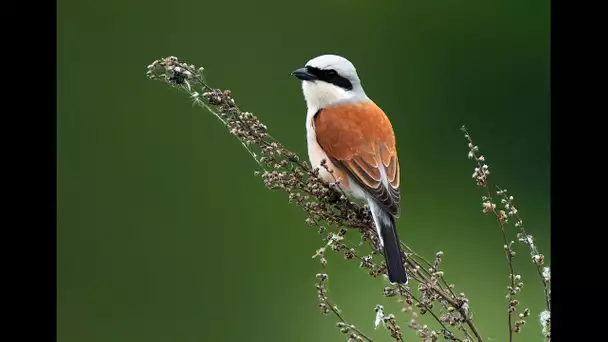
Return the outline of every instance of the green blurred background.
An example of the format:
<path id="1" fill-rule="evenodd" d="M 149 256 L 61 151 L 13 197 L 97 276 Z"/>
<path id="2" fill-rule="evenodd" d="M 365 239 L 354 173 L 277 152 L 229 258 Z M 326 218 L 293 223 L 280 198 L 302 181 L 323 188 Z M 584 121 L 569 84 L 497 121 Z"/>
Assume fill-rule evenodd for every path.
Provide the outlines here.
<path id="1" fill-rule="evenodd" d="M 215 118 L 169 87 L 145 78 L 146 66 L 158 58 L 174 54 L 184 61 L 205 67 L 208 80 L 213 86 L 231 90 L 240 106 L 257 114 L 283 144 L 305 157 L 305 107 L 299 82 L 289 73 L 316 55 L 332 52 L 346 56 L 356 65 L 367 93 L 384 109 L 395 127 L 402 171 L 402 215 L 398 222 L 401 238 L 429 259 L 439 250 L 444 251 L 446 275 L 459 292 L 466 292 L 479 328 L 488 341 L 506 341 L 506 286 L 509 280 L 501 236 L 494 220 L 481 214 L 480 193 L 471 177 L 473 165 L 466 157 L 468 148 L 459 128 L 466 123 L 491 168 L 493 179 L 515 196 L 525 223 L 549 261 L 549 2 L 524 0 L 364 1 L 343 0 L 279 1 L 157 1 L 91 1 L 62 0 L 58 2 L 57 187 L 57 334 L 59 342 L 218 341 L 346 341 L 334 325 L 336 320 L 319 313 L 314 282 L 321 265 L 310 257 L 322 244 L 314 229 L 305 225 L 303 211 L 286 201 L 284 193 L 266 191 L 260 179 L 252 176 L 256 163 Z M 332 252 L 328 254 L 329 294 L 344 311 L 345 317 L 377 341 L 391 341 L 386 331 L 373 329 L 375 304 L 384 304 L 387 312 L 399 310 L 394 300 L 380 296 L 385 281 L 369 277 L 353 263 Z M 525 248 L 518 246 L 515 266 L 525 282 L 521 306 L 533 312 L 518 341 L 542 341 L 538 316 L 543 307 L 542 290 Z M 407 326 L 410 316 L 398 314 L 407 341 L 418 340 Z"/>

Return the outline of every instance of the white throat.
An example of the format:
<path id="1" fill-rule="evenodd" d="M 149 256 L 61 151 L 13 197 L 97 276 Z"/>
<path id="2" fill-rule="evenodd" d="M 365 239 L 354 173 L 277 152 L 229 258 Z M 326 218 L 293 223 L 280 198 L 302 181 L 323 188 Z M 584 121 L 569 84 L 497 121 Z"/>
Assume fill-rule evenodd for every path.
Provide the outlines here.
<path id="1" fill-rule="evenodd" d="M 332 84 L 324 82 L 312 82 L 304 81 L 302 85 L 303 92 L 309 113 L 311 111 L 317 112 L 320 109 L 342 102 L 347 101 L 355 96 L 354 92 L 346 90 Z"/>

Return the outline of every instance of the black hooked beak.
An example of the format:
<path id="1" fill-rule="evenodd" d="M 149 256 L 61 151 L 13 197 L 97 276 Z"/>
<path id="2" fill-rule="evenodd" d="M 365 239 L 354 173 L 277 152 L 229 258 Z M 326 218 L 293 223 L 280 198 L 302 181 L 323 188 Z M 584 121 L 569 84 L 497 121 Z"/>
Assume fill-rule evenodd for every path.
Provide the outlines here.
<path id="1" fill-rule="evenodd" d="M 304 67 L 305 68 L 300 68 L 292 72 L 291 75 L 303 81 L 312 81 L 317 79 L 317 77 L 312 74 Z"/>

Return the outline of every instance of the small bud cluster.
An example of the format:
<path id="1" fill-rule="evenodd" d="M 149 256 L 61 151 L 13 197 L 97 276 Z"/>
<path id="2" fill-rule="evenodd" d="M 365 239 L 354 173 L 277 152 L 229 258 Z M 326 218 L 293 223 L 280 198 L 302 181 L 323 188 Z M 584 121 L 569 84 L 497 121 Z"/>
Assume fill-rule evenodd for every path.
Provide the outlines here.
<path id="1" fill-rule="evenodd" d="M 315 285 L 318 294 L 319 304 L 320 309 L 324 314 L 328 314 L 332 311 L 332 307 L 328 304 L 327 291 L 325 287 L 325 283 L 329 276 L 325 273 L 320 273 L 316 275 L 317 281 Z"/>
<path id="2" fill-rule="evenodd" d="M 475 167 L 474 169 L 474 173 L 472 174 L 472 178 L 476 180 L 476 184 L 479 186 L 482 186 L 486 184 L 487 178 L 488 177 L 490 173 L 488 165 L 484 164 L 480 167 Z M 474 147 L 477 148 L 477 146 Z"/>
<path id="3" fill-rule="evenodd" d="M 515 275 L 510 275 L 510 278 L 513 278 L 513 282 L 514 286 L 508 286 L 507 288 L 508 292 L 507 299 L 511 299 L 516 294 L 520 293 L 523 288 L 524 284 L 521 280 L 521 275 L 517 274 Z"/>
<path id="4" fill-rule="evenodd" d="M 544 267 L 542 272 L 542 276 L 543 278 L 546 282 L 550 282 L 551 280 L 551 275 L 550 268 L 548 267 Z"/>
<path id="5" fill-rule="evenodd" d="M 427 314 L 427 311 L 432 310 L 434 306 L 434 302 L 439 300 L 441 297 L 433 290 L 434 284 L 430 281 L 427 283 L 419 283 L 418 290 L 420 294 L 418 302 L 413 305 L 418 308 L 421 315 Z"/>
<path id="6" fill-rule="evenodd" d="M 382 319 L 385 326 L 388 330 L 391 337 L 397 341 L 403 341 L 401 329 L 396 320 L 394 314 L 390 314 L 388 315 L 383 317 Z"/>
<path id="7" fill-rule="evenodd" d="M 456 326 L 462 324 L 466 321 L 466 317 L 464 317 L 460 311 L 453 307 L 446 304 L 447 308 L 442 316 L 440 316 L 440 320 L 445 323 L 451 326 Z M 468 303 L 463 303 L 463 307 L 465 314 L 468 310 Z"/>
<path id="8" fill-rule="evenodd" d="M 547 310 L 544 311 L 540 313 L 540 323 L 542 328 L 542 332 L 548 340 L 551 338 L 551 312 Z"/>
<path id="9" fill-rule="evenodd" d="M 469 150 L 467 154 L 468 159 L 474 159 L 477 165 L 474 169 L 472 176 L 478 186 L 487 186 L 487 179 L 490 174 L 489 167 L 485 162 L 485 158 L 482 154 L 478 156 L 479 148 L 478 146 L 474 145 L 464 125 L 461 129 L 464 133 L 465 138 L 468 140 L 468 146 Z"/>
<path id="10" fill-rule="evenodd" d="M 190 82 L 193 78 L 201 76 L 203 69 L 195 70 L 194 65 L 188 65 L 185 63 L 180 63 L 177 57 L 171 56 L 163 59 L 156 60 L 147 67 L 148 70 L 146 75 L 150 78 L 153 79 L 161 77 L 168 82 L 175 85 L 186 85 L 191 91 Z M 164 72 L 160 74 L 157 72 L 156 68 L 163 68 Z"/>
<path id="11" fill-rule="evenodd" d="M 492 202 L 492 199 L 486 196 L 482 196 L 482 204 L 481 202 L 482 208 L 482 213 L 487 214 L 495 212 L 496 206 L 496 204 Z"/>
<path id="12" fill-rule="evenodd" d="M 457 340 L 452 333 L 446 330 L 433 330 L 429 328 L 427 324 L 421 324 L 417 321 L 418 316 L 416 312 L 412 312 L 412 315 L 408 325 L 409 328 L 416 331 L 417 336 L 424 342 L 433 342 L 437 341 L 441 338 L 448 340 Z"/>
<path id="13" fill-rule="evenodd" d="M 360 341 L 364 341 L 363 337 L 359 335 L 355 332 L 352 330 L 356 327 L 352 325 L 348 325 L 347 323 L 343 322 L 337 322 L 336 325 L 340 330 L 340 332 L 346 335 L 348 335 L 348 339 L 347 341 L 351 342 Z"/>
<path id="14" fill-rule="evenodd" d="M 374 263 L 372 255 L 365 255 L 367 256 L 363 256 L 359 259 L 361 260 L 359 265 L 361 269 L 362 268 L 367 270 L 369 275 L 370 275 L 375 278 L 383 274 L 385 274 L 386 268 L 386 266 L 383 262 L 379 265 L 375 263 Z"/>
<path id="15" fill-rule="evenodd" d="M 515 207 L 512 202 L 515 198 L 512 196 L 507 196 L 507 189 L 504 189 L 496 191 L 497 195 L 502 197 L 501 202 L 504 206 L 504 209 L 508 211 L 508 215 L 511 216 L 516 216 L 518 212 L 518 211 Z M 518 227 L 524 222 L 518 221 L 515 222 L 515 226 Z"/>
<path id="16" fill-rule="evenodd" d="M 384 288 L 383 288 L 382 292 L 383 296 L 388 297 L 393 297 L 399 295 L 400 293 L 399 289 L 394 287 L 388 286 Z"/>
<path id="17" fill-rule="evenodd" d="M 525 318 L 529 316 L 530 316 L 530 311 L 527 307 L 523 312 L 519 314 L 519 319 L 516 321 L 514 326 L 513 329 L 514 332 L 517 333 L 521 332 L 521 329 L 524 324 L 525 326 L 526 321 Z"/>

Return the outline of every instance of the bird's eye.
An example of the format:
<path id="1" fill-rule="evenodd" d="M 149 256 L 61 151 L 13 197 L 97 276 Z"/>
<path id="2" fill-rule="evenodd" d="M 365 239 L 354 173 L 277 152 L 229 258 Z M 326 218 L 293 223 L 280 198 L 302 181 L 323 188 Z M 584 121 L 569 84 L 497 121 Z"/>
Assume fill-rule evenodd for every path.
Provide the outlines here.
<path id="1" fill-rule="evenodd" d="M 332 77 L 337 75 L 337 72 L 334 70 L 329 70 L 326 72 L 327 76 Z"/>

